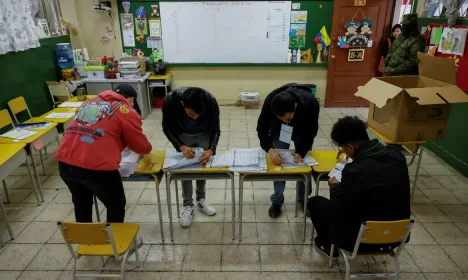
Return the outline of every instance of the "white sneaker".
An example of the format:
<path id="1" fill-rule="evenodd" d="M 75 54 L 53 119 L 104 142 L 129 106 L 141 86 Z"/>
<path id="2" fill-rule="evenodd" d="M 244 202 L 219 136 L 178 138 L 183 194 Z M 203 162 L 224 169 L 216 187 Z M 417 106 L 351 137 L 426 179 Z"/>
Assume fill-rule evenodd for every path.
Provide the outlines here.
<path id="1" fill-rule="evenodd" d="M 215 215 L 216 213 L 216 209 L 211 205 L 204 199 L 199 200 L 201 201 L 197 201 L 197 206 L 200 210 L 200 211 L 206 215 L 211 216 Z"/>
<path id="2" fill-rule="evenodd" d="M 193 218 L 195 213 L 194 212 L 194 207 L 189 206 L 185 206 L 184 209 L 182 216 L 180 219 L 180 223 L 182 227 L 190 227 L 192 223 Z"/>

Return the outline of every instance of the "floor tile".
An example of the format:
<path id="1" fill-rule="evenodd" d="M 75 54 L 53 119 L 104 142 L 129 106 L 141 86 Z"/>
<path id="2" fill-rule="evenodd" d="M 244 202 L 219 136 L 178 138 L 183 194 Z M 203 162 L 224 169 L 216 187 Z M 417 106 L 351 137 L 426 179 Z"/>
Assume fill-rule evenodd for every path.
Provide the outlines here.
<path id="1" fill-rule="evenodd" d="M 64 270 L 71 258 L 70 252 L 68 250 L 67 246 L 60 244 L 46 244 L 42 248 L 37 255 L 32 261 L 27 268 L 27 270 Z"/>
<path id="2" fill-rule="evenodd" d="M 243 205 L 243 212 L 242 219 L 243 223 L 245 223 L 252 222 L 252 223 L 256 222 L 256 206 L 254 205 Z M 231 220 L 230 219 L 232 214 L 232 206 L 230 205 L 226 205 L 225 208 L 225 217 L 227 217 L 225 221 L 227 222 Z M 236 207 L 236 219 L 239 220 L 239 214 L 238 216 L 239 211 L 239 207 L 237 205 Z M 268 206 L 262 205 L 263 206 L 262 211 L 268 211 Z"/>
<path id="3" fill-rule="evenodd" d="M 452 224 L 428 223 L 423 223 L 423 225 L 427 230 L 432 237 L 440 244 L 468 244 L 468 238 L 456 225 Z"/>
<path id="4" fill-rule="evenodd" d="M 25 270 L 26 268 L 34 258 L 39 251 L 43 245 L 37 244 L 11 244 L 6 246 L 6 247 L 0 254 L 0 270 Z"/>
<path id="5" fill-rule="evenodd" d="M 12 221 L 9 222 L 13 233 L 13 237 L 16 238 L 17 238 L 19 234 L 21 234 L 24 229 L 28 226 L 29 222 L 10 222 Z M 10 236 L 6 226 L 6 223 L 4 222 L 0 222 L 0 232 L 1 236 L 5 243 L 6 242 L 10 242 L 11 237 Z"/>
<path id="6" fill-rule="evenodd" d="M 464 273 L 468 272 L 468 246 L 464 245 L 465 246 L 453 245 L 449 245 L 447 246 L 443 246 L 443 247 L 445 251 L 449 256 L 458 266 Z"/>
<path id="7" fill-rule="evenodd" d="M 461 203 L 466 204 L 464 205 L 468 204 L 468 188 L 465 188 L 461 189 L 448 189 L 449 192 L 457 198 L 458 198 L 459 201 L 461 201 Z"/>
<path id="8" fill-rule="evenodd" d="M 126 214 L 126 221 L 129 222 L 146 223 L 150 223 L 159 222 L 159 218 L 158 209 L 157 205 L 135 205 L 135 206 L 131 212 L 129 210 Z M 163 212 L 164 214 L 164 210 L 162 210 Z"/>
<path id="9" fill-rule="evenodd" d="M 222 244 L 224 225 L 223 223 L 193 223 L 191 227 L 189 240 L 190 244 Z"/>
<path id="10" fill-rule="evenodd" d="M 268 211 L 270 206 L 268 205 L 255 205 L 256 222 L 259 223 L 287 223 L 288 221 L 287 214 L 286 214 L 284 206 L 282 208 L 282 212 L 280 216 L 274 219 L 273 219 L 269 216 Z"/>
<path id="11" fill-rule="evenodd" d="M 13 242 L 16 243 L 46 243 L 54 233 L 57 229 L 57 222 L 31 222 L 23 231 Z"/>
<path id="12" fill-rule="evenodd" d="M 468 181 L 460 176 L 433 176 L 437 181 L 441 183 L 444 187 L 449 188 L 468 188 Z"/>
<path id="13" fill-rule="evenodd" d="M 405 247 L 405 251 L 404 249 L 400 254 L 399 258 L 400 264 L 400 268 L 401 272 L 420 272 L 421 270 L 420 269 L 415 262 L 414 258 L 412 258 L 406 249 L 408 247 Z M 389 256 L 376 256 L 374 258 L 379 272 L 393 272 L 395 271 L 394 262 L 393 258 Z"/>
<path id="14" fill-rule="evenodd" d="M 183 264 L 186 246 L 184 245 L 152 245 L 147 255 L 146 260 L 144 264 L 143 270 L 148 271 L 180 271 L 182 268 L 182 264 Z"/>
<path id="15" fill-rule="evenodd" d="M 47 180 L 42 183 L 42 189 L 68 189 L 66 185 L 63 181 L 60 176 L 49 176 Z"/>
<path id="16" fill-rule="evenodd" d="M 422 192 L 435 204 L 461 204 L 461 201 L 455 197 L 452 193 L 445 189 L 421 189 Z"/>
<path id="17" fill-rule="evenodd" d="M 221 271 L 222 246 L 218 245 L 187 245 L 184 262 L 182 269 L 184 271 Z"/>
<path id="18" fill-rule="evenodd" d="M 465 222 L 467 221 L 468 213 L 468 206 L 466 205 L 439 205 L 438 207 L 448 218 L 454 222 Z"/>
<path id="19" fill-rule="evenodd" d="M 467 280 L 466 275 L 463 275 L 463 273 L 424 273 L 424 277 L 425 276 L 427 280 Z"/>
<path id="20" fill-rule="evenodd" d="M 299 264 L 297 254 L 294 245 L 259 245 L 260 256 L 261 266 L 261 271 L 282 271 L 280 272 L 289 271 L 299 271 Z"/>
<path id="21" fill-rule="evenodd" d="M 0 279 L 5 280 L 16 280 L 22 272 L 20 271 L 0 271 Z"/>
<path id="22" fill-rule="evenodd" d="M 239 232 L 239 224 L 236 224 L 235 238 L 233 241 L 232 236 L 232 225 L 229 223 L 224 223 L 224 229 L 223 244 L 240 244 L 244 245 L 253 244 L 258 244 L 257 224 L 255 223 L 243 223 L 242 236 L 242 240 L 240 241 L 238 240 Z"/>
<path id="23" fill-rule="evenodd" d="M 62 273 L 62 271 L 24 271 L 17 280 L 55 280 L 59 278 Z"/>
<path id="24" fill-rule="evenodd" d="M 68 215 L 72 213 L 73 209 L 74 209 L 73 204 L 50 204 L 33 220 L 38 222 L 43 221 L 48 221 L 55 222 L 63 220 L 68 217 Z"/>
<path id="25" fill-rule="evenodd" d="M 179 280 L 180 278 L 180 272 L 158 272 L 157 275 L 158 279 L 171 280 Z M 137 273 L 138 277 L 137 280 L 154 280 L 155 274 L 154 272 L 139 272 Z"/>
<path id="26" fill-rule="evenodd" d="M 44 202 L 42 203 L 51 203 L 54 199 L 60 192 L 62 190 L 58 189 L 43 189 L 42 191 L 44 198 Z M 22 202 L 22 203 L 37 204 L 37 200 L 35 194 L 35 193 L 33 190 Z M 70 201 L 67 203 L 71 203 L 71 199 Z M 39 194 L 39 198 L 41 199 L 40 196 Z"/>
<path id="27" fill-rule="evenodd" d="M 456 226 L 463 232 L 468 236 L 468 222 L 466 223 L 455 223 Z"/>
<path id="28" fill-rule="evenodd" d="M 327 258 L 317 251 L 315 247 L 310 245 L 296 245 L 295 248 L 298 258 L 300 271 L 309 272 L 330 272 L 339 270 L 338 266 L 335 265 L 330 268 L 328 265 L 328 258 Z"/>
<path id="29" fill-rule="evenodd" d="M 412 214 L 416 217 L 419 222 L 450 222 L 450 218 L 449 220 L 436 206 L 432 205 L 412 205 L 411 210 L 412 210 Z"/>
<path id="30" fill-rule="evenodd" d="M 421 223 L 415 223 L 412 228 L 411 233 L 410 241 L 409 244 L 416 245 L 436 245 L 437 243 L 431 235 Z M 445 225 L 449 225 L 451 224 L 446 224 L 444 223 L 443 225 L 439 224 L 435 224 L 441 226 L 439 227 L 444 227 Z"/>
<path id="31" fill-rule="evenodd" d="M 21 202 L 32 193 L 33 193 L 33 190 L 31 189 L 23 189 L 9 188 L 8 191 L 10 202 L 11 203 L 19 203 Z M 6 195 L 4 194 L 1 196 L 3 197 L 3 201 L 6 201 Z"/>
<path id="32" fill-rule="evenodd" d="M 29 222 L 34 220 L 48 205 L 49 204 L 41 204 L 40 206 L 28 204 L 24 204 L 22 205 L 8 205 L 4 206 L 8 209 L 12 209 L 11 210 L 8 214 L 8 219 L 11 221 L 18 221 Z"/>
<path id="33" fill-rule="evenodd" d="M 259 250 L 257 245 L 223 245 L 222 250 L 222 271 L 260 271 L 260 261 Z"/>
<path id="34" fill-rule="evenodd" d="M 423 169 L 429 174 L 439 176 L 448 176 L 452 175 L 452 173 L 449 169 L 444 166 L 439 164 L 440 165 L 421 165 L 422 169 Z"/>
<path id="35" fill-rule="evenodd" d="M 292 223 L 290 222 L 289 224 L 291 232 L 293 239 L 293 243 L 297 245 L 310 244 L 311 244 L 311 235 L 312 225 L 313 224 L 309 223 L 305 226 L 307 227 L 305 240 L 304 242 L 303 231 L 303 223 Z"/>
<path id="36" fill-rule="evenodd" d="M 271 245 L 276 244 L 284 244 L 289 245 L 293 244 L 293 241 L 291 232 L 290 227 L 288 223 L 257 223 L 257 227 L 258 237 L 259 244 Z"/>
<path id="37" fill-rule="evenodd" d="M 416 264 L 422 272 L 459 272 L 459 269 L 456 265 L 448 256 L 441 247 L 437 246 L 430 245 L 420 246 L 413 246 L 409 245 L 405 247 Z"/>

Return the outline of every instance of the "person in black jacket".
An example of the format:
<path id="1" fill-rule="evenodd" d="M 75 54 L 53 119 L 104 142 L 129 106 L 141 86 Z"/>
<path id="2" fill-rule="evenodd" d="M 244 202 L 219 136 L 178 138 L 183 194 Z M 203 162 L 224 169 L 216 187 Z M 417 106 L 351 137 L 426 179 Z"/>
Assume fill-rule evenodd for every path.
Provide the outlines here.
<path id="1" fill-rule="evenodd" d="M 178 88 L 168 94 L 164 100 L 162 110 L 163 114 L 162 123 L 163 131 L 168 139 L 177 151 L 182 153 L 186 158 L 190 159 L 194 158 L 195 154 L 193 147 L 201 147 L 205 149 L 200 159 L 200 163 L 204 164 L 208 162 L 212 155 L 216 153 L 216 149 L 220 136 L 220 131 L 219 108 L 216 99 L 207 91 L 203 89 L 194 87 L 187 88 Z M 180 221 L 182 227 L 186 227 L 191 226 L 194 214 L 193 191 L 192 181 L 182 181 L 182 190 L 184 211 Z M 216 214 L 216 209 L 205 200 L 205 189 L 206 181 L 196 181 L 196 196 L 198 208 L 205 214 L 211 216 Z"/>
<path id="2" fill-rule="evenodd" d="M 329 256 L 332 243 L 343 249 L 353 251 L 361 223 L 365 221 L 384 221 L 401 220 L 410 218 L 410 184 L 406 159 L 398 150 L 390 146 L 385 146 L 376 139 L 369 140 L 365 123 L 357 117 L 349 116 L 339 119 L 332 129 L 331 138 L 352 161 L 346 164 L 342 172 L 341 183 L 334 177 L 329 179 L 330 191 L 330 200 L 320 196 L 310 198 L 308 205 L 312 221 L 317 233 L 315 240 L 315 247 L 322 253 Z M 400 243 L 391 243 L 384 246 L 371 244 L 361 244 L 359 252 L 377 252 L 389 250 L 397 247 Z M 338 252 L 334 251 L 333 258 L 338 257 Z"/>
<path id="3" fill-rule="evenodd" d="M 278 166 L 282 164 L 283 160 L 275 149 L 289 149 L 290 144 L 290 140 L 294 141 L 295 151 L 294 156 L 296 162 L 303 161 L 303 157 L 311 150 L 313 143 L 318 131 L 318 122 L 320 106 L 317 100 L 312 93 L 309 87 L 297 84 L 287 84 L 275 90 L 268 95 L 265 100 L 258 120 L 257 129 L 261 147 L 269 154 L 273 162 Z M 276 219 L 281 213 L 281 208 L 284 202 L 284 197 L 285 181 L 278 182 L 274 181 L 274 193 L 270 198 L 272 204 L 269 210 L 269 216 Z M 304 199 L 304 185 L 302 182 L 299 187 L 299 195 L 297 198 L 298 202 L 304 207 L 303 203 Z M 292 129 L 292 135 L 288 138 L 287 131 Z M 284 135 L 287 139 L 280 137 Z M 308 190 L 311 191 L 311 185 Z"/>

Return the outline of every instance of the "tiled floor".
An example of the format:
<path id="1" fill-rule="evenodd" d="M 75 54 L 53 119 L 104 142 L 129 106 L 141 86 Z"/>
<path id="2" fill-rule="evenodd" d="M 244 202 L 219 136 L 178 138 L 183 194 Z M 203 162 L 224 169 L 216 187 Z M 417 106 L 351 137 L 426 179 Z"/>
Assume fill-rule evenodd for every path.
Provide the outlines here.
<path id="1" fill-rule="evenodd" d="M 153 182 L 126 182 L 127 206 L 126 222 L 140 222 L 144 245 L 139 251 L 144 264 L 139 268 L 134 267 L 134 258 L 130 259 L 128 279 L 269 279 L 342 279 L 344 268 L 343 261 L 329 269 L 327 262 L 307 241 L 305 245 L 301 239 L 302 227 L 301 220 L 294 217 L 294 189 L 292 184 L 287 185 L 284 215 L 276 220 L 271 220 L 267 214 L 272 183 L 259 182 L 246 184 L 244 194 L 244 240 L 240 242 L 231 240 L 231 205 L 230 190 L 225 181 L 210 181 L 207 186 L 207 199 L 216 206 L 218 213 L 215 217 L 206 217 L 197 212 L 192 228 L 183 229 L 179 226 L 173 205 L 175 242 L 161 244 Z M 420 179 L 412 209 L 416 222 L 409 245 L 401 256 L 402 279 L 468 279 L 468 179 L 462 176 L 433 155 L 426 153 L 423 159 Z M 43 189 L 46 202 L 40 206 L 35 205 L 35 201 L 26 167 L 19 168 L 7 181 L 12 204 L 6 205 L 16 238 L 0 250 L 0 280 L 17 279 L 71 279 L 70 256 L 54 223 L 60 219 L 74 220 L 70 193 L 58 175 L 56 161 L 52 158 L 46 160 L 48 176 L 43 176 Z M 237 147 L 258 147 L 258 141 L 255 130 L 259 110 L 245 110 L 239 107 L 221 107 L 222 136 L 219 145 L 220 150 Z M 320 116 L 320 130 L 313 149 L 334 149 L 329 138 L 331 127 L 338 118 L 351 114 L 366 118 L 368 109 L 322 109 Z M 171 147 L 161 130 L 161 111 L 155 111 L 143 122 L 145 132 L 151 140 L 154 150 L 161 150 Z M 365 267 L 361 259 L 355 262 L 354 271 L 387 271 L 393 267 L 392 261 L 387 258 L 371 258 Z M 78 270 L 101 272 L 100 260 L 84 258 L 78 262 Z M 165 235 L 169 236 L 165 186 L 163 182 L 161 189 L 165 227 Z M 118 271 L 118 266 L 115 261 L 109 259 L 105 271 Z M 5 240 L 10 240 L 4 223 L 0 221 L 0 232 Z M 324 183 L 319 191 L 321 195 L 328 196 L 328 188 Z M 57 147 L 49 147 L 49 153 L 54 152 Z"/>

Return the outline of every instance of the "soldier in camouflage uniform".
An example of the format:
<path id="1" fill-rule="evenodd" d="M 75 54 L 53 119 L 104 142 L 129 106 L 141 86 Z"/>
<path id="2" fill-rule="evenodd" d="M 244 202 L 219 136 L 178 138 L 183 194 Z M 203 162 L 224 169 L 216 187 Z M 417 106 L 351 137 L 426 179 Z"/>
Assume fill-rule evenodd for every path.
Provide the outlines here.
<path id="1" fill-rule="evenodd" d="M 395 40 L 384 62 L 383 68 L 385 76 L 412 75 L 418 75 L 417 56 L 417 52 L 424 52 L 425 48 L 425 42 L 423 37 L 419 32 L 417 22 L 417 14 L 408 14 L 403 17 L 402 26 L 402 33 Z"/>

